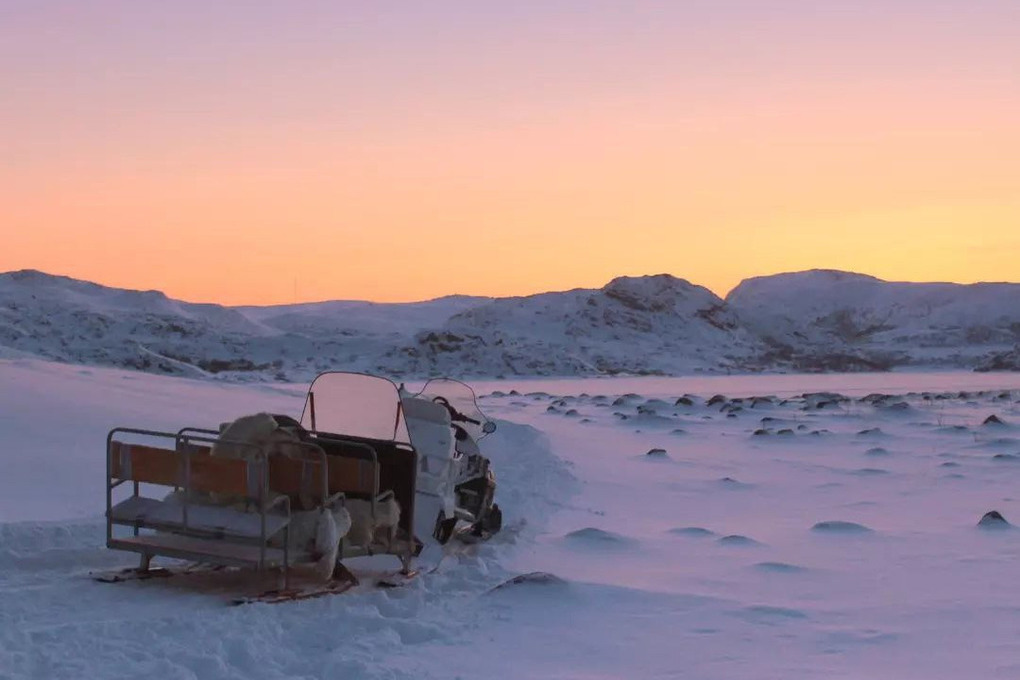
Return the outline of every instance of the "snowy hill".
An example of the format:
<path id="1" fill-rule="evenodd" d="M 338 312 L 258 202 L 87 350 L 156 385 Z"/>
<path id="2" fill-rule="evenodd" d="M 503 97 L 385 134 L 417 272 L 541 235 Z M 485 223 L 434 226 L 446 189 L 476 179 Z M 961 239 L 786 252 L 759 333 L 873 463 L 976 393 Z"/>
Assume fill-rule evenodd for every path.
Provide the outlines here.
<path id="1" fill-rule="evenodd" d="M 191 304 L 175 301 L 156 291 L 134 291 L 115 289 L 73 279 L 27 270 L 0 275 L 0 343 L 10 351 L 66 361 L 159 370 L 165 372 L 203 372 L 174 357 L 184 357 L 197 350 L 206 358 L 219 352 L 223 359 L 240 357 L 240 347 L 273 334 L 270 330 L 253 322 L 237 311 L 211 304 Z"/>
<path id="2" fill-rule="evenodd" d="M 409 303 L 379 303 L 363 301 L 333 301 L 260 307 L 248 306 L 234 308 L 250 319 L 285 332 L 318 336 L 329 336 L 339 333 L 349 332 L 409 335 L 430 327 L 458 313 L 488 301 L 490 298 L 454 295 L 421 302 Z"/>
<path id="3" fill-rule="evenodd" d="M 69 362 L 105 365 L 184 375 L 223 375 L 235 379 L 245 377 L 305 377 L 330 368 L 374 369 L 374 360 L 424 326 L 439 323 L 471 302 L 469 298 L 448 298 L 415 305 L 380 305 L 371 303 L 345 302 L 258 308 L 232 308 L 211 304 L 196 304 L 173 301 L 160 292 L 123 290 L 34 271 L 19 271 L 0 275 L 0 356 L 14 358 L 29 355 Z"/>
<path id="4" fill-rule="evenodd" d="M 469 366 L 474 374 L 507 375 L 674 374 L 708 370 L 739 370 L 764 349 L 759 340 L 744 330 L 722 300 L 707 289 L 667 275 L 616 279 L 599 290 L 581 290 L 493 300 L 451 317 L 443 328 L 417 334 L 414 345 L 396 352 L 395 368 L 404 360 L 409 371 L 419 373 L 451 373 Z"/>
<path id="5" fill-rule="evenodd" d="M 747 327 L 773 346 L 768 356 L 778 361 L 789 360 L 806 368 L 884 368 L 897 365 L 980 367 L 989 362 L 1001 361 L 1020 340 L 1020 283 L 983 283 L 975 284 L 886 282 L 870 276 L 827 270 L 814 270 L 745 280 L 726 297 L 729 305 Z"/>
<path id="6" fill-rule="evenodd" d="M 265 307 L 232 307 L 176 301 L 157 291 L 122 290 L 35 271 L 0 273 L 0 358 L 40 357 L 66 362 L 131 368 L 163 373 L 241 379 L 305 379 L 327 369 L 374 371 L 409 377 L 443 373 L 466 376 L 652 374 L 778 370 L 877 370 L 898 366 L 964 367 L 985 370 L 1020 370 L 1020 284 L 937 284 L 891 283 L 861 275 L 823 270 L 749 279 L 723 300 L 707 289 L 668 275 L 617 278 L 599 290 L 582 289 L 502 299 L 460 296 L 403 304 L 338 301 Z"/>

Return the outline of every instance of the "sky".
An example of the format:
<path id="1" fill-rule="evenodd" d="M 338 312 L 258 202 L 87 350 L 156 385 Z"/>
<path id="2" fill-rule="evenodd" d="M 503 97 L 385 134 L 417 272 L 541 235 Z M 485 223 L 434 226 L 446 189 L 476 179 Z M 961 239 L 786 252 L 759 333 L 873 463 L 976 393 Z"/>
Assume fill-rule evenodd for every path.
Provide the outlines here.
<path id="1" fill-rule="evenodd" d="M 419 300 L 447 294 L 513 295 L 602 285 L 615 276 L 672 273 L 723 294 L 749 276 L 814 268 L 843 268 L 893 280 L 1020 281 L 1020 3 L 1015 0 L 689 0 L 608 0 L 235 2 L 119 0 L 0 0 L 0 271 L 33 268 L 121 287 L 162 290 L 175 298 L 231 304 L 269 304 L 324 299 Z"/>

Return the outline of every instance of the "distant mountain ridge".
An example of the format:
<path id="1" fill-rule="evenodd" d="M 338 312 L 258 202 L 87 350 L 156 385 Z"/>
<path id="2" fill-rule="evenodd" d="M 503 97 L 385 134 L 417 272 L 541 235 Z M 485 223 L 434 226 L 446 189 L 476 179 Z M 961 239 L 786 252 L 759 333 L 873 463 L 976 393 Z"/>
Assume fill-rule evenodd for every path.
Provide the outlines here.
<path id="1" fill-rule="evenodd" d="M 887 282 L 870 276 L 830 270 L 815 270 L 747 279 L 727 295 L 727 302 L 751 331 L 773 347 L 772 356 L 791 355 L 811 363 L 811 358 L 838 357 L 855 358 L 876 368 L 906 365 L 981 368 L 1020 343 L 1020 283 L 980 283 L 972 284 Z"/>
<path id="2" fill-rule="evenodd" d="M 619 277 L 597 291 L 584 289 L 516 298 L 495 299 L 450 317 L 442 327 L 417 334 L 414 344 L 401 350 L 413 372 L 450 373 L 464 365 L 485 367 L 488 374 L 560 375 L 633 373 L 678 374 L 696 371 L 739 370 L 762 349 L 758 339 L 748 334 L 722 300 L 709 290 L 668 275 L 633 278 Z"/>
<path id="3" fill-rule="evenodd" d="M 176 301 L 157 291 L 125 290 L 31 270 L 0 274 L 0 358 L 36 357 L 75 363 L 115 366 L 173 374 L 259 380 L 304 380 L 322 370 L 363 370 L 410 378 L 444 374 L 467 376 L 642 374 L 674 375 L 711 372 L 883 370 L 899 366 L 1020 370 L 1020 284 L 895 283 L 848 272 L 816 270 L 747 279 L 723 299 L 707 289 L 671 275 L 617 278 L 602 287 L 506 298 L 452 296 L 409 304 L 336 301 L 265 307 L 232 307 Z"/>

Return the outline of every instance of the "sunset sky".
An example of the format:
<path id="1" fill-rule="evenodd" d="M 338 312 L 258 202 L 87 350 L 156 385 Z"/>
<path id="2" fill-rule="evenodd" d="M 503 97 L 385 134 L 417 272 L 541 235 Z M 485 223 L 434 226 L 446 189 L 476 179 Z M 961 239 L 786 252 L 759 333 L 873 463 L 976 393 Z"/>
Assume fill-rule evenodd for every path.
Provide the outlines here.
<path id="1" fill-rule="evenodd" d="M 1020 2 L 1016 0 L 674 0 L 657 2 L 584 0 L 239 2 L 107 0 L 0 0 L 0 271 L 34 268 L 127 288 L 154 288 L 186 300 L 262 304 L 325 299 L 417 300 L 452 293 L 510 295 L 603 284 L 614 276 L 669 272 L 724 294 L 747 276 L 818 267 L 849 269 L 897 280 L 1020 280 Z"/>

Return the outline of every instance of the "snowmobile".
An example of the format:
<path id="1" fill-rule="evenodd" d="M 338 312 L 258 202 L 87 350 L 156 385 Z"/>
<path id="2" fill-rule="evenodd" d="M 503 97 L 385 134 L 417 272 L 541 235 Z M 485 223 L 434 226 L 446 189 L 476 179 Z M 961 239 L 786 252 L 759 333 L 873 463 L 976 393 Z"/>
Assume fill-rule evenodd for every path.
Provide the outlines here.
<path id="1" fill-rule="evenodd" d="M 494 500 L 496 481 L 488 459 L 480 453 L 478 442 L 497 428 L 495 422 L 488 420 L 480 410 L 473 390 L 462 382 L 449 379 L 434 379 L 429 381 L 419 393 L 411 395 L 401 386 L 403 413 L 412 443 L 419 455 L 416 514 L 421 518 L 416 528 L 418 536 L 430 531 L 433 538 L 443 545 L 455 536 L 463 540 L 473 541 L 488 538 L 502 528 L 502 512 Z"/>
<path id="2" fill-rule="evenodd" d="M 236 601 L 284 601 L 340 592 L 359 582 L 344 560 L 390 554 L 400 559 L 401 571 L 379 585 L 393 585 L 416 575 L 411 565 L 427 544 L 484 540 L 502 528 L 502 512 L 494 500 L 496 483 L 489 459 L 482 454 L 477 443 L 496 428 L 480 411 L 471 387 L 452 379 L 431 380 L 415 394 L 385 378 L 359 373 L 325 372 L 311 382 L 300 418 L 263 413 L 240 418 L 217 429 L 188 427 L 173 433 L 122 427 L 111 430 L 107 438 L 106 546 L 140 554 L 139 568 L 99 576 L 98 580 L 119 581 L 174 575 L 178 570 L 151 567 L 153 557 L 177 558 L 212 569 L 237 568 L 280 574 L 282 585 Z M 310 572 L 317 578 L 316 586 L 291 587 L 292 566 L 305 581 Z"/>

